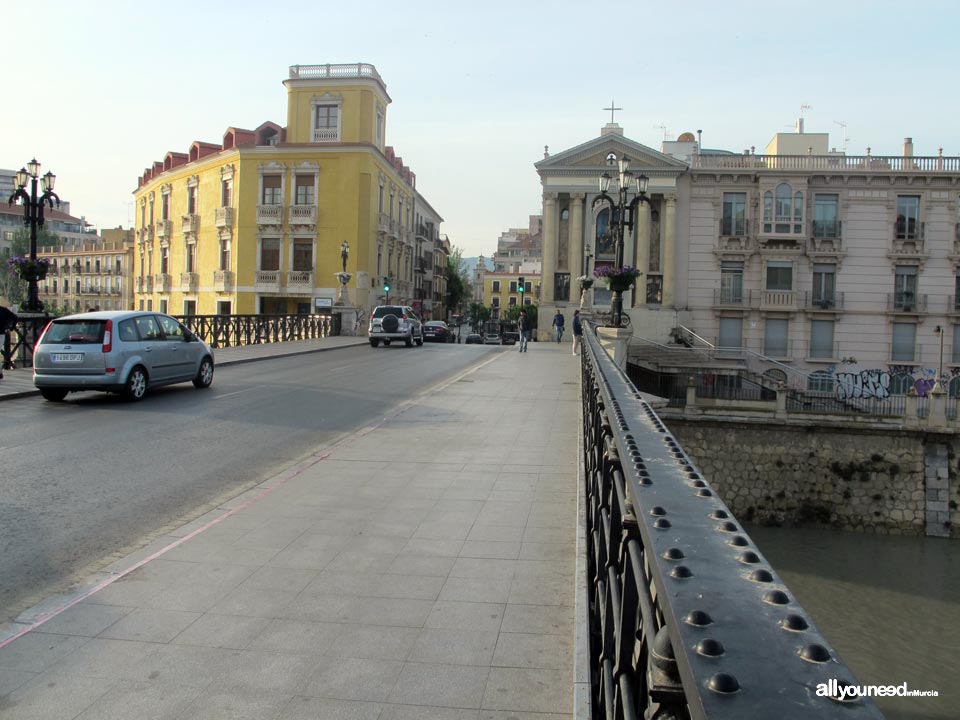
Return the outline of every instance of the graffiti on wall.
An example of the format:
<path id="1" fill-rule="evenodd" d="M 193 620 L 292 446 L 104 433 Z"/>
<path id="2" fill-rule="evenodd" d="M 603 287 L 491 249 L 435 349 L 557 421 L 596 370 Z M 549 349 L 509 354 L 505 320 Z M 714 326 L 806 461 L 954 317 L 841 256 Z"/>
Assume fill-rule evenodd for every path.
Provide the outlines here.
<path id="1" fill-rule="evenodd" d="M 885 399 L 893 395 L 904 395 L 912 388 L 917 396 L 926 397 L 931 394 L 937 380 L 937 370 L 906 365 L 902 366 L 892 365 L 888 369 L 876 368 L 836 372 L 833 365 L 826 371 L 835 377 L 835 393 L 838 400 L 861 399 L 871 398 Z M 946 376 L 941 379 L 943 386 L 947 387 L 951 378 Z M 952 368 L 951 373 L 952 377 L 958 377 L 958 368 Z"/>
<path id="2" fill-rule="evenodd" d="M 890 393 L 891 376 L 886 370 L 876 369 L 870 369 L 857 372 L 845 372 L 836 374 L 836 396 L 838 400 L 844 400 L 858 398 L 874 398 L 883 399 L 889 397 Z"/>

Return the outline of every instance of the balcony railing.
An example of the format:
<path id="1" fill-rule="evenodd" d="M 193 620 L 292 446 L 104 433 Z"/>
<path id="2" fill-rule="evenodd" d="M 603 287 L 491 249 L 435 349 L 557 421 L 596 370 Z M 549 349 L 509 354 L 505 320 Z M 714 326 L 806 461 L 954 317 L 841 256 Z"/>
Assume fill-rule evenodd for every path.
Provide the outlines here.
<path id="1" fill-rule="evenodd" d="M 280 270 L 274 270 L 268 271 L 262 270 L 257 270 L 255 276 L 255 283 L 258 289 L 267 289 L 277 291 L 280 285 Z"/>
<path id="2" fill-rule="evenodd" d="M 748 170 L 827 170 L 847 173 L 862 172 L 875 172 L 955 173 L 960 172 L 960 157 L 910 157 L 894 156 L 778 155 L 729 155 L 695 154 L 692 159 L 692 169 Z"/>
<path id="3" fill-rule="evenodd" d="M 283 205 L 257 205 L 257 223 L 260 225 L 281 225 L 283 220 Z"/>
<path id="4" fill-rule="evenodd" d="M 340 139 L 339 128 L 315 128 L 313 131 L 313 143 L 339 142 Z"/>
<path id="5" fill-rule="evenodd" d="M 925 312 L 927 308 L 927 295 L 918 295 L 911 291 L 901 291 L 887 295 L 887 307 L 888 311 L 913 313 L 918 312 Z"/>
<path id="6" fill-rule="evenodd" d="M 363 63 L 345 64 L 295 65 L 289 67 L 289 79 L 310 79 L 319 78 L 344 79 L 371 78 L 383 83 L 374 65 Z"/>
<path id="7" fill-rule="evenodd" d="M 720 233 L 724 236 L 746 236 L 749 225 L 748 220 L 744 218 L 723 217 L 721 221 L 721 226 Z"/>
<path id="8" fill-rule="evenodd" d="M 740 288 L 722 288 L 716 289 L 715 287 L 713 304 L 716 306 L 726 306 L 739 307 L 750 306 L 754 291 Z"/>
<path id="9" fill-rule="evenodd" d="M 287 273 L 287 288 L 293 290 L 312 290 L 314 285 L 313 278 L 313 271 L 306 271 L 294 270 Z"/>
<path id="10" fill-rule="evenodd" d="M 842 231 L 841 221 L 837 220 L 814 220 L 812 223 L 812 237 L 817 238 L 840 238 Z"/>
<path id="11" fill-rule="evenodd" d="M 388 214 L 381 211 L 378 215 L 378 231 L 389 235 L 390 230 L 391 222 L 390 218 Z"/>
<path id="12" fill-rule="evenodd" d="M 760 301 L 762 309 L 777 308 L 788 309 L 792 309 L 796 307 L 795 291 L 770 290 L 760 290 Z"/>
<path id="13" fill-rule="evenodd" d="M 232 207 L 221 207 L 215 209 L 215 226 L 219 228 L 230 227 L 234 226 L 235 216 L 235 209 Z"/>
<path id="14" fill-rule="evenodd" d="M 925 223 L 912 220 L 899 220 L 894 223 L 894 235 L 897 240 L 915 241 L 924 239 L 925 235 Z"/>
<path id="15" fill-rule="evenodd" d="M 173 221 L 167 219 L 158 221 L 156 225 L 156 233 L 158 238 L 167 240 L 171 238 L 173 233 Z"/>
<path id="16" fill-rule="evenodd" d="M 289 206 L 288 221 L 290 225 L 315 225 L 317 221 L 317 209 L 316 205 L 293 205 Z"/>
<path id="17" fill-rule="evenodd" d="M 199 273 L 186 273 L 181 273 L 181 287 L 184 292 L 195 293 L 198 291 L 199 283 Z"/>
<path id="18" fill-rule="evenodd" d="M 153 282 L 155 291 L 159 293 L 168 293 L 171 291 L 172 283 L 172 276 L 169 274 L 162 273 L 154 275 Z"/>
<path id="19" fill-rule="evenodd" d="M 200 219 L 198 214 L 186 214 L 182 216 L 181 229 L 183 233 L 196 234 L 199 229 Z"/>
<path id="20" fill-rule="evenodd" d="M 227 270 L 214 270 L 213 287 L 214 291 L 219 292 L 231 292 L 235 285 L 235 275 L 233 271 Z"/>
<path id="21" fill-rule="evenodd" d="M 830 311 L 844 309 L 844 293 L 826 293 L 806 291 L 804 294 L 804 308 L 808 310 L 819 310 Z"/>
<path id="22" fill-rule="evenodd" d="M 139 293 L 144 291 L 145 285 L 145 278 L 141 276 L 134 277 L 134 283 L 135 291 Z"/>

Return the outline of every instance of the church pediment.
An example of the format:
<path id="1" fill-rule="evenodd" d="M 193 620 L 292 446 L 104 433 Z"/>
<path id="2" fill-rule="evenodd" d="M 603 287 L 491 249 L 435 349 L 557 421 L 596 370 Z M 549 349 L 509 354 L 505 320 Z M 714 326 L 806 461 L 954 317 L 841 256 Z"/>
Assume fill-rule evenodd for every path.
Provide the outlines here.
<path id="1" fill-rule="evenodd" d="M 631 158 L 631 169 L 648 168 L 681 173 L 688 169 L 687 164 L 620 135 L 608 134 L 594 139 L 583 144 L 548 157 L 535 164 L 537 171 L 542 175 L 589 168 L 598 170 L 606 166 L 606 158 L 612 152 L 619 157 L 625 155 Z"/>

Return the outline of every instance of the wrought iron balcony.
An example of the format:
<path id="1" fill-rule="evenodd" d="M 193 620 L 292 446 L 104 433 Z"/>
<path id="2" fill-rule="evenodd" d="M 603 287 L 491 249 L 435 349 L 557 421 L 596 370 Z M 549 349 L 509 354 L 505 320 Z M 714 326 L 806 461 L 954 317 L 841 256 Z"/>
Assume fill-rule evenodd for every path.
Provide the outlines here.
<path id="1" fill-rule="evenodd" d="M 750 307 L 753 300 L 753 295 L 754 291 L 740 288 L 714 288 L 713 306 L 732 307 L 737 308 Z"/>
<path id="2" fill-rule="evenodd" d="M 234 225 L 236 213 L 234 207 L 221 207 L 215 209 L 215 226 L 218 228 L 229 228 Z"/>
<path id="3" fill-rule="evenodd" d="M 911 220 L 898 220 L 894 222 L 894 236 L 896 240 L 915 241 L 920 241 L 924 239 L 925 235 L 925 223 Z"/>
<path id="4" fill-rule="evenodd" d="M 804 309 L 810 311 L 836 311 L 844 308 L 844 292 L 839 292 L 827 293 L 807 291 L 804 294 Z"/>
<path id="5" fill-rule="evenodd" d="M 927 295 L 919 295 L 911 291 L 898 291 L 887 296 L 887 310 L 894 312 L 914 313 L 925 312 L 927 308 Z"/>
<path id="6" fill-rule="evenodd" d="M 812 238 L 823 239 L 840 238 L 842 233 L 842 225 L 840 220 L 816 220 L 812 221 Z"/>
<path id="7" fill-rule="evenodd" d="M 721 227 L 720 232 L 722 236 L 729 237 L 731 236 L 742 237 L 748 234 L 749 221 L 745 218 L 722 217 L 721 222 Z"/>
<path id="8" fill-rule="evenodd" d="M 257 205 L 257 224 L 262 225 L 282 225 L 283 217 L 283 205 Z"/>

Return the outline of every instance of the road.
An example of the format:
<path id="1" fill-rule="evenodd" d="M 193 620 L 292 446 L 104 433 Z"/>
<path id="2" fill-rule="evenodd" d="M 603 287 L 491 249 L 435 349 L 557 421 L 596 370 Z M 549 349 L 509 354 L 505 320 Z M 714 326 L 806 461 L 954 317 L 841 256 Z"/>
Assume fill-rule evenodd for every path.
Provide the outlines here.
<path id="1" fill-rule="evenodd" d="M 94 393 L 70 394 L 66 403 L 51 403 L 35 398 L 4 401 L 0 407 L 0 623 L 11 620 L 24 609 L 149 542 L 151 538 L 184 523 L 297 462 L 305 456 L 384 416 L 393 406 L 504 349 L 477 345 L 431 345 L 410 349 L 395 344 L 387 348 L 356 347 L 218 368 L 210 391 L 198 391 L 188 384 L 158 390 L 139 403 L 130 404 L 115 396 Z"/>

